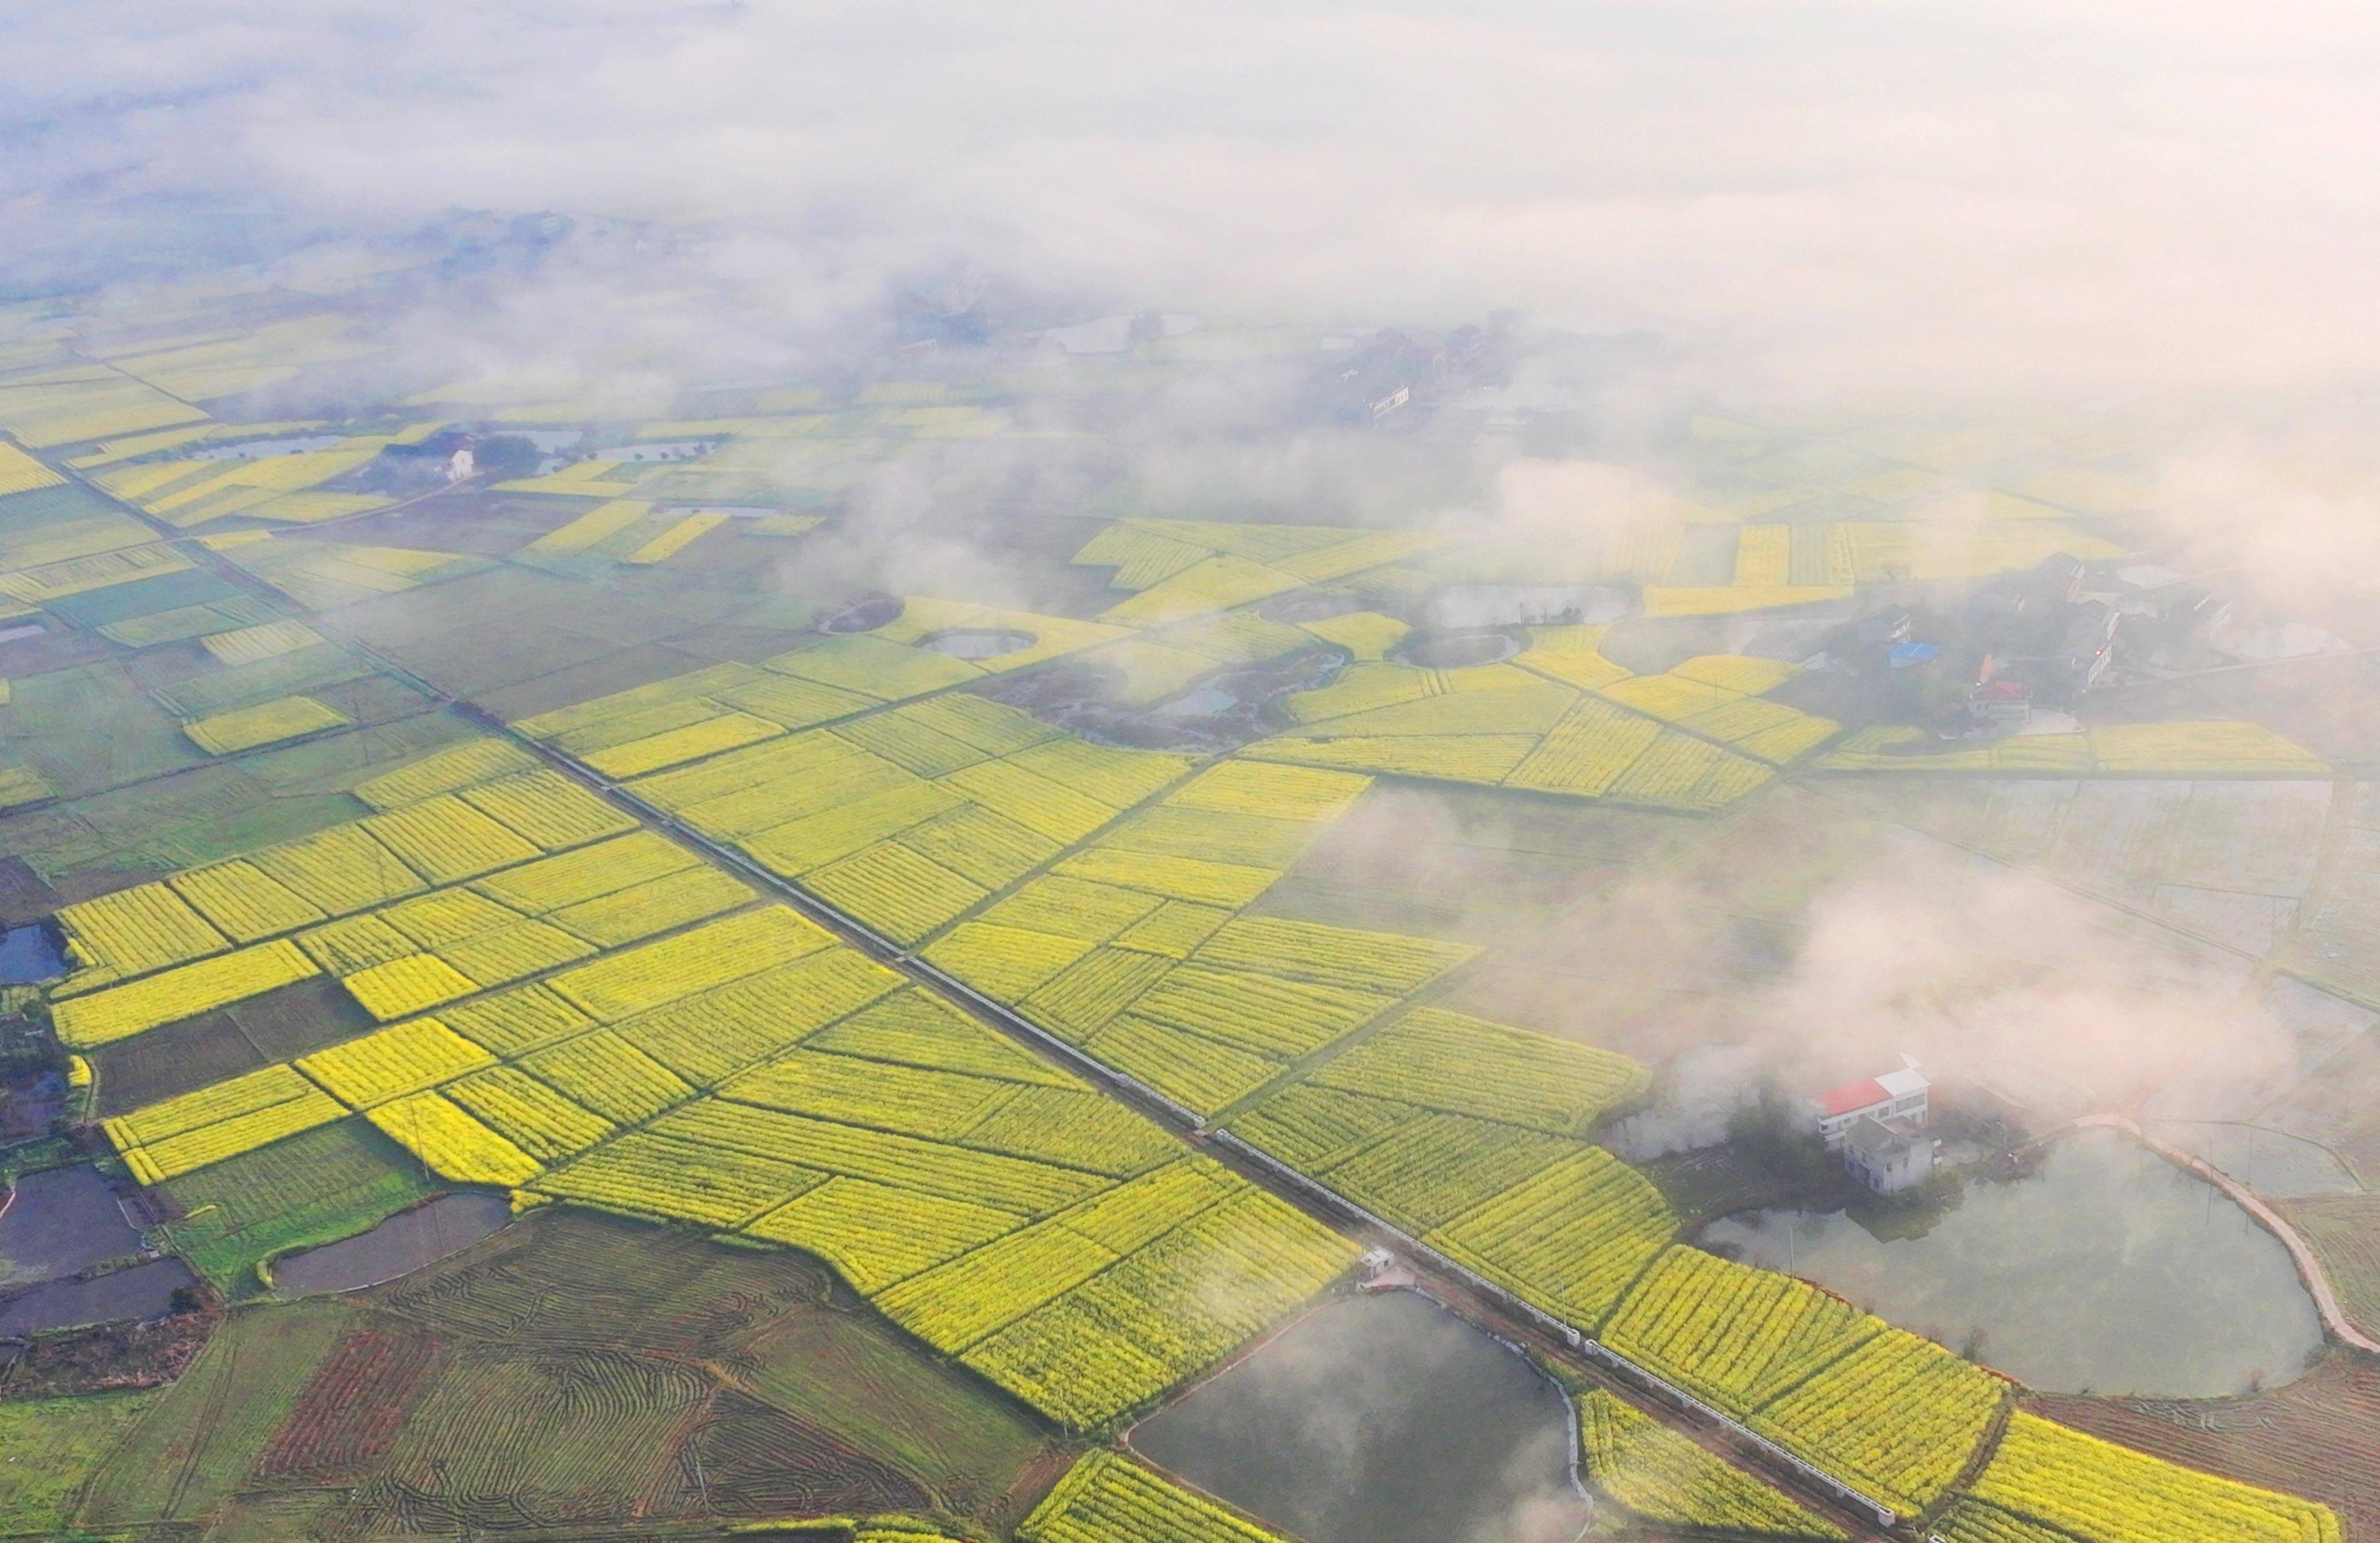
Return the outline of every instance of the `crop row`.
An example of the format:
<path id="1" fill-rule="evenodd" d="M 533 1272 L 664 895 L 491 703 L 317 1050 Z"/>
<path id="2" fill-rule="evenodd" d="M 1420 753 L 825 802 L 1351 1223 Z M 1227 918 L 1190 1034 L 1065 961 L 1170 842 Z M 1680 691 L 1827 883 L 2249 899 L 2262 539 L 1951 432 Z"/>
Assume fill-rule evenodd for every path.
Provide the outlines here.
<path id="1" fill-rule="evenodd" d="M 518 1064 L 571 1100 L 613 1122 L 624 1124 L 642 1122 L 695 1096 L 696 1088 L 626 1039 L 615 1028 L 600 1028 L 523 1056 Z"/>
<path id="2" fill-rule="evenodd" d="M 1219 811 L 1166 803 L 1148 807 L 1102 838 L 1102 844 L 1114 849 L 1198 858 L 1283 872 L 1293 866 L 1322 834 L 1322 828 L 1317 821 Z"/>
<path id="3" fill-rule="evenodd" d="M 537 1160 L 549 1163 L 586 1149 L 612 1133 L 612 1123 L 516 1066 L 496 1065 L 461 1078 L 442 1089 L 459 1106 Z"/>
<path id="4" fill-rule="evenodd" d="M 419 1018 L 345 1042 L 298 1059 L 297 1068 L 353 1108 L 360 1109 L 419 1090 L 492 1063 L 492 1055 L 433 1018 Z"/>
<path id="5" fill-rule="evenodd" d="M 672 1112 L 653 1126 L 661 1133 L 732 1149 L 778 1157 L 823 1172 L 845 1174 L 966 1200 L 1026 1216 L 1045 1213 L 1104 1186 L 1104 1178 L 1077 1171 L 888 1132 L 841 1124 L 718 1099 L 704 1099 Z"/>
<path id="6" fill-rule="evenodd" d="M 851 950 L 830 948 L 705 992 L 685 998 L 615 1024 L 617 1034 L 695 1085 L 713 1086 L 738 1071 L 773 1056 L 817 1029 L 893 990 L 900 983 L 898 976 Z"/>
<path id="7" fill-rule="evenodd" d="M 77 990 L 189 961 L 231 946 L 228 939 L 213 928 L 174 890 L 163 882 L 150 882 L 60 908 L 56 917 L 67 933 L 69 955 L 78 968 L 67 986 Z"/>
<path id="8" fill-rule="evenodd" d="M 201 1168 L 329 1123 L 348 1112 L 331 1096 L 315 1091 L 179 1134 L 147 1146 L 126 1149 L 128 1163 L 143 1183 L 154 1183 Z"/>
<path id="9" fill-rule="evenodd" d="M 1281 1070 L 1281 1063 L 1187 1030 L 1127 1012 L 1085 1040 L 1083 1048 L 1099 1061 L 1202 1115 L 1210 1115 L 1257 1088 Z"/>
<path id="10" fill-rule="evenodd" d="M 2204 1543 L 2340 1543 L 2343 1534 L 2338 1517 L 2325 1506 L 2179 1466 L 2020 1412 L 2014 1415 L 1995 1456 L 1973 1488 L 1973 1496 L 2013 1515 L 2058 1529 L 2091 1543 L 2159 1543 L 2185 1537 Z"/>
<path id="11" fill-rule="evenodd" d="M 309 696 L 285 696 L 250 706 L 185 722 L 182 732 L 198 747 L 212 755 L 222 756 L 348 725 L 352 718 Z"/>
<path id="12" fill-rule="evenodd" d="M 1086 1085 L 963 1014 L 939 997 L 917 989 L 902 989 L 805 1040 L 807 1047 L 882 1063 L 960 1072 L 1056 1090 L 1079 1090 Z"/>
<path id="13" fill-rule="evenodd" d="M 1536 747 L 1536 735 L 1483 731 L 1440 735 L 1368 735 L 1338 732 L 1281 736 L 1251 745 L 1244 754 L 1305 765 L 1491 785 L 1501 783 Z"/>
<path id="14" fill-rule="evenodd" d="M 1601 796 L 1664 735 L 1659 723 L 1624 711 L 1609 703 L 1590 698 L 1582 699 L 1509 774 L 1505 783 L 1514 787 Z"/>
<path id="15" fill-rule="evenodd" d="M 468 740 L 358 784 L 355 796 L 376 810 L 387 810 L 535 768 L 538 763 L 528 753 L 508 740 L 490 736 Z"/>
<path id="16" fill-rule="evenodd" d="M 52 1018 L 61 1043 L 72 1050 L 88 1050 L 141 1033 L 152 1028 L 257 996 L 318 973 L 312 960 L 287 940 L 276 940 L 185 964 L 55 1003 Z"/>
<path id="17" fill-rule="evenodd" d="M 803 887 L 899 942 L 914 943 L 987 896 L 986 889 L 898 842 L 884 842 L 841 860 L 811 870 L 803 877 Z"/>
<path id="18" fill-rule="evenodd" d="M 433 1172 L 450 1182 L 515 1187 L 533 1182 L 542 1170 L 537 1160 L 437 1091 L 427 1091 L 373 1106 L 365 1112 L 371 1124 L 416 1156 Z"/>
<path id="19" fill-rule="evenodd" d="M 1598 1327 L 1629 1285 L 1676 1233 L 1678 1220 L 1653 1184 L 1598 1148 L 1581 1148 L 1428 1233 L 1425 1240 L 1443 1254 L 1562 1319 L 1589 1332 Z"/>
<path id="20" fill-rule="evenodd" d="M 1282 1543 L 1276 1536 L 1107 1450 L 1097 1450 L 1078 1462 L 1018 1527 L 1017 1536 L 1026 1543 Z"/>
<path id="21" fill-rule="evenodd" d="M 1883 1329 L 1881 1323 L 1835 1295 L 1788 1276 L 1733 1262 L 1692 1247 L 1670 1248 L 1631 1293 L 1602 1335 L 1614 1349 L 1734 1415 L 1747 1415 Z"/>
<path id="22" fill-rule="evenodd" d="M 954 1141 L 967 1134 L 1018 1090 L 1013 1084 L 946 1071 L 884 1065 L 847 1057 L 795 1051 L 723 1084 L 722 1095 L 744 1102 L 838 1123 L 862 1124 L 935 1140 Z"/>
<path id="23" fill-rule="evenodd" d="M 1595 1485 L 1629 1510 L 1653 1522 L 1730 1535 L 1806 1539 L 1840 1539 L 1846 1536 L 1840 1529 L 1633 1408 L 1608 1391 L 1595 1391 L 1579 1397 L 1576 1404 L 1585 1464 Z"/>
<path id="24" fill-rule="evenodd" d="M 397 802 L 388 787 L 378 789 L 388 807 L 368 819 L 59 911 L 80 968 L 67 984 L 67 994 L 214 955 L 230 947 L 307 928 L 308 953 L 323 966 L 347 975 L 395 960 L 382 930 L 356 922 L 357 915 L 420 893 L 428 881 L 448 883 L 539 857 L 541 849 L 592 839 L 625 827 L 624 817 L 548 771 L 512 772 L 496 781 Z M 453 769 L 420 781 L 442 789 L 454 776 L 515 761 L 480 754 L 476 746 L 430 758 Z M 515 917 L 510 909 L 435 940 L 403 925 L 416 906 L 395 914 L 400 929 L 427 948 Z M 398 990 L 382 993 L 379 1003 L 393 1015 L 430 1004 L 430 998 Z M 559 961 L 552 939 L 538 934 L 549 963 Z M 490 964 L 479 975 L 508 976 L 508 966 Z M 452 892 L 437 903 L 453 909 L 457 893 Z"/>
<path id="25" fill-rule="evenodd" d="M 559 993 L 597 1019 L 617 1018 L 663 1004 L 831 945 L 832 936 L 786 907 L 773 906 L 719 920 L 674 936 L 606 956 L 561 973 L 551 982 Z"/>
<path id="26" fill-rule="evenodd" d="M 1955 1480 L 1983 1439 L 2010 1390 L 2007 1380 L 1912 1333 L 1888 1328 L 1755 1413 L 1752 1428 L 1790 1446 L 1868 1493 L 1911 1513 L 1925 1509 Z"/>
<path id="27" fill-rule="evenodd" d="M 1323 1066 L 1312 1080 L 1325 1086 L 1426 1107 L 1566 1134 L 1580 1131 L 1608 1110 L 1642 1091 L 1648 1075 L 1644 1068 L 1626 1056 L 1442 1009 L 1417 1008 Z"/>
<path id="28" fill-rule="evenodd" d="M 979 920 L 1002 928 L 1093 943 L 1106 942 L 1162 906 L 1163 898 L 1128 887 L 1052 873 L 1037 878 L 985 910 Z"/>
<path id="29" fill-rule="evenodd" d="M 672 1138 L 653 1132 L 633 1131 L 598 1146 L 541 1179 L 540 1191 L 604 1208 L 668 1220 L 689 1221 L 718 1228 L 734 1228 L 827 1181 L 829 1175 L 744 1151 Z"/>
<path id="30" fill-rule="evenodd" d="M 1422 1112 L 1412 1106 L 1323 1086 L 1308 1080 L 1282 1088 L 1232 1123 L 1233 1132 L 1266 1152 L 1303 1172 L 1317 1172 L 1398 1125 L 1413 1120 Z"/>
<path id="31" fill-rule="evenodd" d="M 167 881 L 172 890 L 229 938 L 237 942 L 251 942 L 327 919 L 321 909 L 247 861 L 235 860 L 176 875 Z"/>
<path id="32" fill-rule="evenodd" d="M 1197 962 L 1229 969 L 1297 978 L 1333 986 L 1397 993 L 1412 992 L 1476 954 L 1475 947 L 1273 917 L 1241 917 L 1223 924 L 1193 955 Z"/>
<path id="33" fill-rule="evenodd" d="M 1013 1231 L 1019 1221 L 1014 1214 L 961 1200 L 847 1176 L 837 1176 L 750 1222 L 745 1230 L 753 1235 L 805 1250 L 831 1262 L 856 1290 L 871 1294 Z"/>
<path id="34" fill-rule="evenodd" d="M 1334 1190 L 1411 1232 L 1424 1233 L 1448 1222 L 1568 1154 L 1572 1145 L 1561 1138 L 1503 1124 L 1434 1112 L 1403 1123 L 1322 1171 L 1320 1176 Z"/>
<path id="35" fill-rule="evenodd" d="M 969 802 L 912 826 L 896 838 L 900 845 L 937 863 L 988 891 L 1011 884 L 1061 852 L 1059 844 L 981 806 Z"/>

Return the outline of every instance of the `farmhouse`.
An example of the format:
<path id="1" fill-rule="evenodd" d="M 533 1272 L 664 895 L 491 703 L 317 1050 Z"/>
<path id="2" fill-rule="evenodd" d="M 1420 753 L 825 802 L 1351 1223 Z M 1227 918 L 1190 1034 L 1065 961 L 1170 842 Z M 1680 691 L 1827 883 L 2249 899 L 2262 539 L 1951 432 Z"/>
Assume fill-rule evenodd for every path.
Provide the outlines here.
<path id="1" fill-rule="evenodd" d="M 1935 1143 L 1907 1115 L 1880 1118 L 1872 1114 L 1862 1117 L 1844 1136 L 1841 1150 L 1848 1170 L 1870 1189 L 1884 1195 L 1922 1185 L 1932 1172 Z"/>
<path id="2" fill-rule="evenodd" d="M 1922 1126 L 1927 1119 L 1930 1083 L 1912 1067 L 1843 1085 L 1808 1100 L 1804 1109 L 1829 1149 L 1840 1149 L 1850 1133 L 1864 1118 L 1906 1121 L 1912 1128 Z"/>

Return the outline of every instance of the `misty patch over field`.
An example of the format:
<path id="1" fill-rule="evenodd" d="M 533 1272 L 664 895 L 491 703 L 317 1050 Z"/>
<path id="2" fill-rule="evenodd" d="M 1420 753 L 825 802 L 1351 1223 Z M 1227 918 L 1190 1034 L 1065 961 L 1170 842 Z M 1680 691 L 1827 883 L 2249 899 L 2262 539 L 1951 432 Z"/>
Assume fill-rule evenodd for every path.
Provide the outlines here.
<path id="1" fill-rule="evenodd" d="M 2380 39 L 2373 12 L 2309 0 L 2240 15 L 2139 4 L 1901 6 L 1853 0 L 1791 17 L 1753 0 L 1587 10 L 1244 6 L 1133 13 L 1043 5 L 983 13 L 624 0 L 480 10 L 448 1 L 169 6 L 157 0 L 35 0 L 12 13 L 12 85 L 0 101 L 0 281 L 35 327 L 46 300 L 139 315 L 194 270 L 230 261 L 351 307 L 389 351 L 252 394 L 243 417 L 322 418 L 443 388 L 462 411 L 547 401 L 622 423 L 701 414 L 759 383 L 820 384 L 837 401 L 880 375 L 998 383 L 1009 432 L 873 467 L 767 586 L 786 592 L 920 594 L 1080 614 L 1064 559 L 1100 512 L 1430 529 L 1480 571 L 1558 582 L 1598 572 L 1611 545 L 1715 497 L 1677 424 L 1703 406 L 1814 429 L 1901 416 L 2140 427 L 2122 476 L 2150 491 L 2152 556 L 2237 593 L 2253 619 L 2309 618 L 2353 646 L 2380 644 L 2369 590 L 2380 563 L 2374 359 L 2380 359 L 2380 110 L 2359 71 Z M 2228 959 L 2161 943 L 2117 912 L 2039 879 L 1916 846 L 1816 887 L 1792 917 L 1788 957 L 1648 1013 L 1633 998 L 1630 1051 L 1671 1067 L 1665 1096 L 1623 1139 L 1648 1155 L 1715 1138 L 1763 1082 L 1801 1088 L 1916 1060 L 2055 1104 L 2232 1112 L 2289 1070 L 2294 1048 Z M 1318 349 L 1135 374 L 1019 349 L 1034 331 L 1162 309 L 1232 329 L 1439 330 L 1515 310 L 1524 347 L 1495 399 L 1561 406 L 1560 434 L 1439 439 L 1318 421 L 1311 402 Z M 1418 808 L 1384 826 L 1362 869 L 1460 935 L 1499 941 L 1577 901 L 1566 873 L 1618 885 L 1587 947 L 1622 988 L 1662 992 L 1713 959 L 1711 896 L 1630 869 L 1633 854 L 1500 849 Z M 1995 516 L 1973 495 L 1944 506 L 1939 534 Z M 1585 996 L 1566 1029 L 1595 1039 L 1606 1000 Z"/>

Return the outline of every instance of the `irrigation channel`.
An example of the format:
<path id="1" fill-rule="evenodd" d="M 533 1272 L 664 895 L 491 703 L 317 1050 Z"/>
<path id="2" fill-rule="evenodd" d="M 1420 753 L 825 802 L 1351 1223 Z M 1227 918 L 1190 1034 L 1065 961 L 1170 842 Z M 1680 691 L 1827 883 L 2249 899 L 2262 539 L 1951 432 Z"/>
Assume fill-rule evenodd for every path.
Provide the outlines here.
<path id="1" fill-rule="evenodd" d="M 1724 1459 L 1785 1489 L 1862 1541 L 1885 1539 L 1899 1518 L 1887 1508 L 1536 1309 L 1334 1193 L 1224 1135 L 1211 1140 L 1197 1115 L 1068 1045 L 1008 1008 L 975 991 L 858 922 L 484 711 L 407 669 L 322 616 L 309 621 L 435 702 L 514 744 L 650 826 L 655 826 L 814 919 L 867 955 L 932 990 L 979 1020 L 1118 1098 L 1286 1201 L 1350 1236 L 1397 1251 L 1433 1295 L 1527 1350 L 1560 1360 L 1588 1381 L 1611 1390 Z M 64 475 L 157 531 L 163 539 L 281 614 L 280 591 L 68 468 Z"/>

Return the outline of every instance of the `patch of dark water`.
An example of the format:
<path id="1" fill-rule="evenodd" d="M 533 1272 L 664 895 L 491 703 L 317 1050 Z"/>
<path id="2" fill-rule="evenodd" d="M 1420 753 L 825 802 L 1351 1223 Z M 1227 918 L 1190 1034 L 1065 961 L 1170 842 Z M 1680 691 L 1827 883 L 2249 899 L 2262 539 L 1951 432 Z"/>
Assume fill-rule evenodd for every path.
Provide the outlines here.
<path id="1" fill-rule="evenodd" d="M 67 974 L 67 964 L 55 935 L 46 925 L 38 923 L 8 929 L 0 934 L 0 985 L 38 984 L 57 978 Z"/>
<path id="2" fill-rule="evenodd" d="M 57 1280 L 140 1250 L 140 1233 L 126 1221 L 113 1188 L 90 1166 L 48 1170 L 21 1176 L 0 1208 L 0 1289 Z"/>
<path id="3" fill-rule="evenodd" d="M 87 1279 L 52 1281 L 0 1304 L 0 1336 L 30 1334 L 113 1321 L 158 1318 L 173 1307 L 175 1292 L 199 1283 L 180 1259 L 167 1257 Z"/>
<path id="4" fill-rule="evenodd" d="M 508 1197 L 474 1191 L 446 1195 L 387 1219 L 370 1230 L 342 1241 L 294 1253 L 272 1263 L 274 1293 L 285 1298 L 348 1291 L 384 1283 L 448 1257 L 499 1230 L 512 1219 Z"/>
<path id="5" fill-rule="evenodd" d="M 1311 1543 L 1444 1543 L 1450 1539 L 1497 1539 L 1500 1543 L 1571 1543 L 1587 1525 L 1593 1507 L 1575 1482 L 1573 1419 L 1562 1392 L 1508 1346 L 1415 1293 L 1396 1290 L 1336 1301 L 1322 1306 L 1238 1363 L 1147 1419 L 1131 1432 L 1131 1445 L 1171 1472 Z"/>
<path id="6" fill-rule="evenodd" d="M 1885 1242 L 1840 1212 L 1766 1211 L 1714 1221 L 1699 1240 L 1721 1252 L 1823 1283 L 1897 1325 L 1918 1330 L 2043 1391 L 2148 1397 L 2210 1398 L 2283 1385 L 2301 1376 L 2323 1340 L 2318 1315 L 2280 1244 L 2219 1192 L 2112 1132 L 2088 1131 L 2057 1142 L 2034 1171 L 2018 1179 L 1969 1181 L 1956 1203 L 1920 1235 Z"/>

